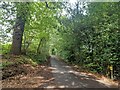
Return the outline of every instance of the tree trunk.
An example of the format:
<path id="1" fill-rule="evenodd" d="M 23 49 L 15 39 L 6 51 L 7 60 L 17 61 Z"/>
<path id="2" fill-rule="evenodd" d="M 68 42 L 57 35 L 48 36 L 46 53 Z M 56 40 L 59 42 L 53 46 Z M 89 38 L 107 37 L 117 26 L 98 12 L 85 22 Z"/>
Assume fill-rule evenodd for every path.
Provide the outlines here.
<path id="1" fill-rule="evenodd" d="M 22 54 L 21 53 L 22 40 L 23 32 L 24 32 L 25 20 L 21 17 L 17 17 L 17 19 L 16 23 L 14 27 L 13 38 L 11 50 L 11 54 L 18 55 Z"/>
<path id="2" fill-rule="evenodd" d="M 42 42 L 43 38 L 41 39 L 40 39 L 37 49 L 37 53 L 39 53 L 40 46 Z"/>

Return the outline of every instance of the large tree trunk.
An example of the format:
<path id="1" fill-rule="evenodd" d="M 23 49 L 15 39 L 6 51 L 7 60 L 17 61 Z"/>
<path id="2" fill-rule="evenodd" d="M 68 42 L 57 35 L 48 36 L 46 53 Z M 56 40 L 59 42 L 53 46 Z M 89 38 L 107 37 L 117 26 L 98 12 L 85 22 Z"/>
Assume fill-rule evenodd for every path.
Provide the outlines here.
<path id="1" fill-rule="evenodd" d="M 21 54 L 22 38 L 23 34 L 24 31 L 25 21 L 22 17 L 17 17 L 17 19 L 16 23 L 14 27 L 13 38 L 11 50 L 11 53 L 17 55 Z"/>

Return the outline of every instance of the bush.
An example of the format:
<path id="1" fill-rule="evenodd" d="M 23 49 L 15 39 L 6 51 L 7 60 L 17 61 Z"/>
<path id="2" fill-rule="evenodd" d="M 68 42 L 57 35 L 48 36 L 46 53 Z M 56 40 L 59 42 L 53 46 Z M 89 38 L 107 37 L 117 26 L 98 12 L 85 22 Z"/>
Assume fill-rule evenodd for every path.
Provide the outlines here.
<path id="1" fill-rule="evenodd" d="M 0 45 L 3 47 L 0 49 L 0 54 L 5 54 L 10 53 L 11 45 L 12 44 L 4 44 Z"/>
<path id="2" fill-rule="evenodd" d="M 31 58 L 33 61 L 33 62 L 37 62 L 35 63 L 40 64 L 46 62 L 48 55 L 42 54 L 36 54 L 32 52 L 31 53 L 27 53 L 27 56 Z"/>

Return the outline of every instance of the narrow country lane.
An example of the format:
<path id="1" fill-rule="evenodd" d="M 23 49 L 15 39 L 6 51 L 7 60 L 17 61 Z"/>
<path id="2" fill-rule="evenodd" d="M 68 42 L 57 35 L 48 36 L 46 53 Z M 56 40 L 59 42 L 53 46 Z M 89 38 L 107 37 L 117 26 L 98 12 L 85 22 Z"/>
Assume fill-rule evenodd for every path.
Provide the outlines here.
<path id="1" fill-rule="evenodd" d="M 104 84 L 99 82 L 99 80 L 97 80 L 94 78 L 84 74 L 77 72 L 73 70 L 72 69 L 72 68 L 63 62 L 58 60 L 53 56 L 52 56 L 50 60 L 51 64 L 52 69 L 53 68 L 52 72 L 53 74 L 54 79 L 55 77 L 55 81 L 59 88 L 108 88 L 108 86 Z"/>

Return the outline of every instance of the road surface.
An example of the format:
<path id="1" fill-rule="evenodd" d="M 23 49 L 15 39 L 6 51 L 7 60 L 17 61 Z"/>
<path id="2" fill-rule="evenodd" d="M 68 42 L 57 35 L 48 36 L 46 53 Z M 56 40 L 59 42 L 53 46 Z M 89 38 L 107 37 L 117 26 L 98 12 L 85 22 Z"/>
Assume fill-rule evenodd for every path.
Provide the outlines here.
<path id="1" fill-rule="evenodd" d="M 73 69 L 72 71 L 72 68 L 62 61 L 61 61 L 57 59 L 55 58 L 57 57 L 52 56 L 50 59 L 51 66 L 53 69 L 52 71 L 53 75 L 54 79 L 55 77 L 55 83 L 57 84 L 58 88 L 108 88 L 108 86 L 104 84 L 99 82 L 99 80 L 97 80 L 97 79 L 82 73 L 74 71 Z"/>

